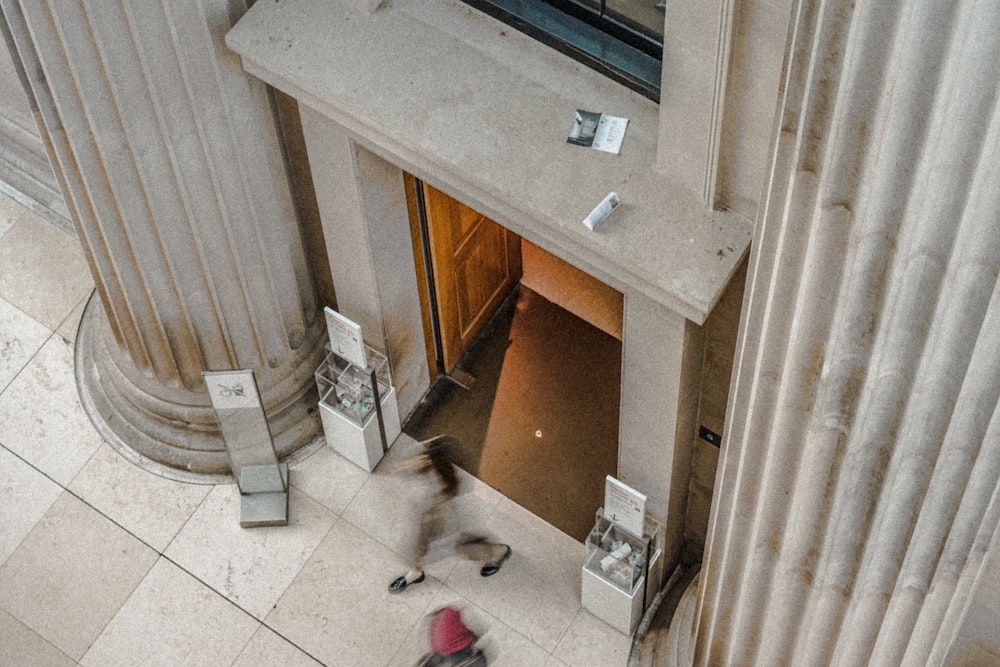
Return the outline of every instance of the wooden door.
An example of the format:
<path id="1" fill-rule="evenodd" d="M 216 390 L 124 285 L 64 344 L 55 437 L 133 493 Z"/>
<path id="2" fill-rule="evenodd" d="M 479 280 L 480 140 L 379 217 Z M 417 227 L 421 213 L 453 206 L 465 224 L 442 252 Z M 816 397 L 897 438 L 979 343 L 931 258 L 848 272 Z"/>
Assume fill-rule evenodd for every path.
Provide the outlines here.
<path id="1" fill-rule="evenodd" d="M 430 186 L 423 184 L 434 279 L 434 291 L 437 302 L 444 371 L 451 374 L 468 347 L 496 309 L 517 285 L 521 275 L 521 252 L 520 237 L 479 213 Z"/>

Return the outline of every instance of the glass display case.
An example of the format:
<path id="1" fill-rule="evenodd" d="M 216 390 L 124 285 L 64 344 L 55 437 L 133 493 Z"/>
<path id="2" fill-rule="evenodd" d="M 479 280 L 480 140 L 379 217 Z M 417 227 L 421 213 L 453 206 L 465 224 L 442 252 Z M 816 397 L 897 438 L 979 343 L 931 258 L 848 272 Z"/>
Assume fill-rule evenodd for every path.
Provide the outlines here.
<path id="1" fill-rule="evenodd" d="M 581 592 L 583 607 L 609 624 L 627 634 L 632 634 L 648 604 L 646 585 L 648 581 L 658 581 L 661 549 L 659 523 L 647 517 L 645 521 L 646 530 L 642 537 L 638 537 L 622 528 L 619 524 L 605 517 L 602 508 L 597 511 L 595 524 L 586 540 Z"/>
<path id="2" fill-rule="evenodd" d="M 379 372 L 387 366 L 384 356 L 369 351 L 369 360 L 378 361 L 378 365 L 370 365 L 368 369 L 361 369 L 331 351 L 324 362 L 315 374 L 321 403 L 333 409 L 359 426 L 363 426 L 374 414 L 376 390 L 378 396 L 384 396 L 389 392 L 391 387 L 384 372 Z M 372 369 L 376 380 L 372 381 Z M 377 355 L 381 360 L 371 359 Z"/>
<path id="3" fill-rule="evenodd" d="M 595 525 L 587 539 L 587 567 L 600 574 L 623 591 L 632 591 L 645 573 L 647 546 L 647 538 L 640 539 L 631 535 L 604 517 L 599 509 Z"/>
<path id="4" fill-rule="evenodd" d="M 400 432 L 398 412 L 386 357 L 366 345 L 367 368 L 360 368 L 331 350 L 315 374 L 322 422 L 328 445 L 352 462 L 370 471 L 375 467 Z"/>

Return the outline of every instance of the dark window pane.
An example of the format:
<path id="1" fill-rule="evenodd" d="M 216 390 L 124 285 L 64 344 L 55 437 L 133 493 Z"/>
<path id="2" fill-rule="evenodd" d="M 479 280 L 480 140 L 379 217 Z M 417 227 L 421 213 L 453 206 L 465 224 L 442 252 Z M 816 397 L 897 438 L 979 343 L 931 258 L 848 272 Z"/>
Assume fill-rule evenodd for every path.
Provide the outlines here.
<path id="1" fill-rule="evenodd" d="M 649 8 L 637 0 L 481 0 L 462 0 L 468 4 L 547 44 L 658 102 L 661 69 L 663 22 L 662 10 L 656 9 L 656 0 L 648 0 Z"/>

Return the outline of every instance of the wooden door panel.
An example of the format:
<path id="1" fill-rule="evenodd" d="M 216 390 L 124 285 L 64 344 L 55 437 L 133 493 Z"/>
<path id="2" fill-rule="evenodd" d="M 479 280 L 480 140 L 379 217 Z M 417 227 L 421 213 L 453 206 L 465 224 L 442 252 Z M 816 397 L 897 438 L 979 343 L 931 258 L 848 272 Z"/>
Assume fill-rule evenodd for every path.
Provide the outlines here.
<path id="1" fill-rule="evenodd" d="M 438 305 L 443 358 L 446 371 L 451 371 L 494 311 L 518 283 L 521 273 L 520 238 L 500 225 L 424 183 L 428 227 L 435 283 L 435 295 Z"/>
<path id="2" fill-rule="evenodd" d="M 447 206 L 449 213 L 449 217 L 445 223 L 451 225 L 451 231 L 453 238 L 457 240 L 457 245 L 462 245 L 471 235 L 473 231 L 485 217 L 479 213 L 455 200 L 448 198 Z M 438 193 L 438 197 L 447 197 L 442 193 Z"/>
<path id="3" fill-rule="evenodd" d="M 460 331 L 464 349 L 482 326 L 481 319 L 490 315 L 493 309 L 507 294 L 511 276 L 508 264 L 507 233 L 505 229 L 483 217 L 483 223 L 477 226 L 455 256 L 455 279 Z"/>

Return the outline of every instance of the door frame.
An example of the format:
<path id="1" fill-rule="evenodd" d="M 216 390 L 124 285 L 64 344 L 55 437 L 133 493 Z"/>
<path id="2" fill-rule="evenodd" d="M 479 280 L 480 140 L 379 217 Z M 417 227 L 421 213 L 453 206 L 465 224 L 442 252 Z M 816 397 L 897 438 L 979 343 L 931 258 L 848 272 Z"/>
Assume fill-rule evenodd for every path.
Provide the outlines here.
<path id="1" fill-rule="evenodd" d="M 448 184 L 446 191 L 465 193 L 464 199 L 479 210 L 498 211 L 480 200 L 462 175 L 435 164 L 414 163 L 409 155 L 384 150 L 356 135 L 321 112 L 300 104 L 302 122 L 339 311 L 363 325 L 367 340 L 390 358 L 401 418 L 411 415 L 431 386 L 425 333 L 430 327 L 422 321 L 421 305 L 426 293 L 418 288 L 420 244 L 412 237 L 405 185 L 407 173 Z M 649 293 L 634 289 L 626 278 L 614 282 L 625 295 L 624 311 L 619 436 L 618 478 L 647 495 L 647 510 L 664 521 L 664 553 L 668 564 L 680 554 L 693 447 L 696 436 L 696 406 L 703 352 L 697 325 Z M 514 230 L 522 229 L 526 238 L 585 270 L 574 258 L 577 253 L 527 225 L 531 220 L 510 220 Z M 490 216 L 506 227 L 507 216 Z"/>
<path id="2" fill-rule="evenodd" d="M 430 335 L 425 342 L 432 378 L 444 376 L 464 386 L 475 380 L 460 367 L 461 359 L 492 315 L 516 287 L 521 277 L 521 237 L 504 226 L 413 175 L 404 172 L 405 187 L 410 218 L 410 232 L 413 243 L 414 263 L 417 269 L 417 280 L 421 290 L 420 301 L 425 329 Z M 443 276 L 437 275 L 443 264 L 449 269 L 452 258 L 440 256 L 444 238 L 433 239 L 435 231 L 441 235 L 453 232 L 440 221 L 434 231 L 431 208 L 442 212 L 441 201 L 447 201 L 449 207 L 457 205 L 481 217 L 464 241 L 468 241 L 482 229 L 482 225 L 493 225 L 502 235 L 505 255 L 502 259 L 504 279 L 490 285 L 493 290 L 469 323 L 461 321 L 457 294 L 454 302 L 447 302 L 449 285 L 440 282 L 454 276 L 448 271 Z M 470 247 L 448 237 L 448 250 L 461 252 Z M 436 202 L 428 201 L 428 194 L 443 198 Z"/>

